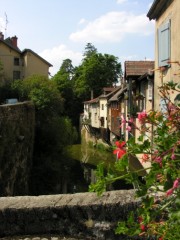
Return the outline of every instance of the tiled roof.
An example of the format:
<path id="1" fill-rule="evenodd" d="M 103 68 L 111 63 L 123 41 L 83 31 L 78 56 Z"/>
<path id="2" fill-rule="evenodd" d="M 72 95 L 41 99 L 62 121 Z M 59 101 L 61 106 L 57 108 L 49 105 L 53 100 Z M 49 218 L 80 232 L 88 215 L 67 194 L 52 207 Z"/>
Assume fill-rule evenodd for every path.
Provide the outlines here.
<path id="1" fill-rule="evenodd" d="M 154 69 L 154 61 L 125 61 L 125 78 L 133 76 L 138 76 L 136 77 L 143 75 L 150 70 Z"/>
<path id="2" fill-rule="evenodd" d="M 127 90 L 127 87 L 123 88 L 121 88 L 118 92 L 109 99 L 110 103 L 112 101 L 118 101 L 118 99 L 121 95 L 122 94 Z"/>
<path id="3" fill-rule="evenodd" d="M 17 47 L 15 47 L 13 46 L 10 38 L 6 38 L 5 40 L 0 39 L 0 42 L 4 43 L 5 45 L 18 52 L 21 53 L 21 50 Z"/>
<path id="4" fill-rule="evenodd" d="M 110 88 L 113 89 L 111 91 L 106 93 L 106 92 L 103 94 L 98 97 L 100 98 L 107 98 L 108 99 L 113 95 L 120 89 L 121 89 L 121 86 L 117 86 L 119 87 Z"/>
<path id="5" fill-rule="evenodd" d="M 84 102 L 86 104 L 97 103 L 99 100 L 99 98 L 94 98 L 96 99 L 92 99 Z"/>
<path id="6" fill-rule="evenodd" d="M 114 91 L 115 87 L 105 87 L 104 86 L 103 91 L 107 92 L 111 92 Z"/>
<path id="7" fill-rule="evenodd" d="M 174 0 L 154 0 L 153 4 L 152 4 L 150 9 L 148 13 L 147 12 L 147 16 L 150 20 L 154 19 L 158 19 L 169 6 L 173 1 Z"/>
<path id="8" fill-rule="evenodd" d="M 39 58 L 44 62 L 51 67 L 52 66 L 54 65 L 51 64 L 43 58 L 36 53 L 30 49 L 25 49 L 22 51 L 17 47 L 13 46 L 12 42 L 10 37 L 9 37 L 4 40 L 0 39 L 0 43 L 1 42 L 12 49 L 23 55 L 27 53 L 25 52 L 30 52 L 35 55 L 35 56 Z"/>
<path id="9" fill-rule="evenodd" d="M 36 53 L 30 49 L 24 49 L 22 52 L 23 55 L 27 53 L 28 52 L 30 52 L 34 55 L 40 59 L 44 62 L 51 67 L 52 66 L 54 65 L 51 64 L 43 58 Z"/>

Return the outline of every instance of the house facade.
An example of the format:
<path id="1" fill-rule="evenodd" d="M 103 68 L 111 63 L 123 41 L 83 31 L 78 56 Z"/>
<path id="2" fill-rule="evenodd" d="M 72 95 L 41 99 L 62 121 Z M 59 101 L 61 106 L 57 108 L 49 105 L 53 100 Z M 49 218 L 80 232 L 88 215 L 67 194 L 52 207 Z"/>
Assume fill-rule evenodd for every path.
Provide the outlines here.
<path id="1" fill-rule="evenodd" d="M 154 1 L 148 13 L 147 12 L 147 17 L 151 20 L 155 20 L 155 70 L 154 93 L 154 98 L 155 100 L 154 105 L 157 110 L 161 108 L 162 100 L 158 94 L 158 88 L 161 84 L 172 80 L 177 83 L 179 82 L 179 77 L 177 74 L 179 71 L 180 53 L 180 49 L 179 45 L 180 41 L 180 0 L 155 0 Z M 176 97 L 171 95 L 172 100 Z"/>
<path id="2" fill-rule="evenodd" d="M 49 69 L 52 65 L 44 59 L 30 49 L 26 49 L 22 51 L 18 48 L 18 39 L 16 36 L 9 38 L 4 39 L 4 35 L 0 31 L 0 62 L 2 63 L 3 69 L 3 77 L 2 81 L 11 81 L 19 79 L 23 79 L 29 76 L 36 74 L 43 75 L 48 77 L 49 73 Z"/>
<path id="3" fill-rule="evenodd" d="M 124 65 L 125 73 L 124 77 L 126 81 L 127 87 L 127 94 L 126 109 L 124 116 L 125 120 L 130 120 L 130 118 L 133 123 L 131 127 L 132 127 L 130 132 L 126 131 L 125 132 L 125 140 L 127 141 L 131 136 L 135 136 L 137 138 L 139 134 L 138 131 L 132 126 L 138 124 L 137 117 L 138 112 L 147 111 L 152 110 L 154 106 L 153 95 L 153 74 L 152 70 L 154 69 L 154 61 L 125 61 Z M 126 128 L 128 128 L 128 125 L 126 125 Z"/>
<path id="4" fill-rule="evenodd" d="M 99 118 L 100 114 L 99 113 L 100 109 L 99 102 L 99 98 L 94 98 L 96 99 L 92 99 L 88 101 L 85 101 L 84 104 L 84 113 L 83 118 L 84 124 L 89 125 L 94 128 L 100 128 L 100 123 Z"/>
<path id="5" fill-rule="evenodd" d="M 126 102 L 127 100 L 125 98 L 127 90 L 127 87 L 124 87 L 124 85 L 122 85 L 118 92 L 111 97 L 108 102 L 108 117 L 109 121 L 108 122 L 108 126 L 110 130 L 110 140 L 112 143 L 116 140 L 119 139 L 124 140 L 125 126 L 121 125 L 121 117 L 125 115 L 126 113 Z"/>

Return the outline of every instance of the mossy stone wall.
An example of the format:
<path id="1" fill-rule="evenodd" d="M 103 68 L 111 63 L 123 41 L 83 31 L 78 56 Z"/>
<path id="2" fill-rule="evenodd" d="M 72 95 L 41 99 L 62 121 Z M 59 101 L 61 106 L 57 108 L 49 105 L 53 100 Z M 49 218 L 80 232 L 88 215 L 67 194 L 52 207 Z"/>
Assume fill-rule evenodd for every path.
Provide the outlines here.
<path id="1" fill-rule="evenodd" d="M 24 195 L 28 194 L 28 184 L 30 172 L 32 164 L 32 159 L 34 139 L 35 119 L 35 110 L 34 105 L 30 102 L 24 102 L 22 103 L 1 105 L 0 108 L 0 196 L 7 196 Z"/>

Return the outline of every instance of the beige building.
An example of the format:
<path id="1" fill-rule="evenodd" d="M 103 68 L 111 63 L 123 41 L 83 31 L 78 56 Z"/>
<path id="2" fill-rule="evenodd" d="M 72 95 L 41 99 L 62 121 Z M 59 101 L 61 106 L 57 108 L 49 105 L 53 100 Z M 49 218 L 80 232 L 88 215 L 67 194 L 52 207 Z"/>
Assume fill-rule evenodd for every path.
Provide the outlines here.
<path id="1" fill-rule="evenodd" d="M 18 79 L 23 79 L 27 77 L 35 74 L 44 75 L 48 77 L 49 73 L 49 69 L 52 65 L 44 59 L 30 49 L 26 49 L 22 51 L 18 48 L 18 40 L 16 36 L 10 38 L 4 39 L 4 35 L 0 31 L 0 62 L 2 63 L 3 67 L 3 80 L 6 81 L 12 81 Z"/>
<path id="2" fill-rule="evenodd" d="M 180 62 L 180 46 L 179 48 L 180 40 L 180 0 L 154 0 L 154 1 L 147 15 L 150 20 L 155 20 L 155 74 L 154 89 L 155 109 L 162 107 L 163 101 L 158 94 L 158 88 L 161 84 L 172 80 L 176 83 L 180 81 L 179 76 L 175 74 L 179 73 L 179 66 L 178 62 Z M 172 95 L 172 100 L 176 97 Z"/>

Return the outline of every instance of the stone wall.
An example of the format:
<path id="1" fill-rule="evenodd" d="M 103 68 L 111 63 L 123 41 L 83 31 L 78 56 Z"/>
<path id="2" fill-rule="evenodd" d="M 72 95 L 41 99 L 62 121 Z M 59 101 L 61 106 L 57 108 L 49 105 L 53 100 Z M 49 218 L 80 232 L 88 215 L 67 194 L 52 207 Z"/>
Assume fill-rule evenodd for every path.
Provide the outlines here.
<path id="1" fill-rule="evenodd" d="M 0 108 L 0 196 L 28 195 L 28 183 L 32 162 L 32 158 L 34 139 L 35 118 L 35 114 L 34 105 L 30 102 L 23 102 L 25 103 L 9 104 L 1 105 Z"/>
<path id="2" fill-rule="evenodd" d="M 104 239 L 108 240 L 121 239 L 130 239 L 125 236 L 114 235 L 114 231 L 117 221 L 126 219 L 129 211 L 136 209 L 139 203 L 137 199 L 135 199 L 134 190 L 121 190 L 106 192 L 100 197 L 95 193 L 83 193 L 40 196 L 4 197 L 0 198 L 0 237 L 30 235 L 40 235 L 57 234 L 65 237 L 69 236 L 78 239 Z"/>

